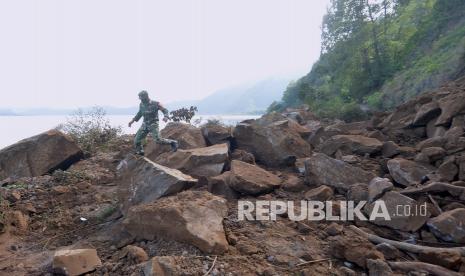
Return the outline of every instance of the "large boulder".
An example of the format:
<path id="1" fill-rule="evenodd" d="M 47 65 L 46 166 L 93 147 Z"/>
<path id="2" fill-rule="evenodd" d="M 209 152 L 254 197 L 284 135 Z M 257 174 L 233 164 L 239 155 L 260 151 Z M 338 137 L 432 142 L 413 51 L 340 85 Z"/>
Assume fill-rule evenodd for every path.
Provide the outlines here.
<path id="1" fill-rule="evenodd" d="M 234 190 L 230 187 L 231 177 L 231 171 L 227 171 L 222 174 L 217 176 L 207 178 L 207 185 L 208 191 L 216 195 L 222 196 L 223 197 L 227 199 L 235 199 L 239 197 L 239 194 Z"/>
<path id="2" fill-rule="evenodd" d="M 122 212 L 126 213 L 129 208 L 134 205 L 151 202 L 165 196 L 174 194 L 189 188 L 196 184 L 197 180 L 188 175 L 184 174 L 178 170 L 166 167 L 153 162 L 145 157 L 129 156 L 118 165 L 118 197 Z"/>
<path id="3" fill-rule="evenodd" d="M 444 241 L 450 242 L 461 243 L 465 243 L 465 228 L 464 230 L 465 222 L 465 208 L 459 208 L 449 211 L 447 211 L 434 218 L 430 219 L 427 224 L 431 232 L 438 238 Z"/>
<path id="4" fill-rule="evenodd" d="M 234 134 L 237 147 L 251 153 L 255 156 L 256 160 L 269 166 L 293 165 L 297 158 L 305 157 L 311 155 L 311 146 L 302 138 L 300 133 L 291 127 L 294 124 L 290 124 L 288 120 L 283 120 L 266 124 L 262 121 L 254 121 L 242 122 L 235 127 Z"/>
<path id="5" fill-rule="evenodd" d="M 276 188 L 280 186 L 282 180 L 277 176 L 257 166 L 237 160 L 233 160 L 231 163 L 230 184 L 231 188 L 235 190 L 240 193 L 245 194 L 255 195 L 264 193 L 269 192 Z"/>
<path id="6" fill-rule="evenodd" d="M 368 202 L 372 202 L 380 197 L 386 192 L 392 190 L 394 187 L 390 180 L 386 178 L 374 177 L 376 178 L 372 179 L 368 185 Z"/>
<path id="7" fill-rule="evenodd" d="M 422 177 L 427 175 L 432 171 L 428 167 L 406 159 L 400 158 L 396 158 L 388 161 L 387 166 L 390 173 L 395 182 L 404 186 L 408 186 L 420 183 Z"/>
<path id="8" fill-rule="evenodd" d="M 384 144 L 377 139 L 367 137 L 359 135 L 335 135 L 324 142 L 320 147 L 321 147 L 320 151 L 325 154 L 331 156 L 340 150 L 344 154 L 351 154 L 353 153 L 361 155 L 369 154 L 373 154 L 381 151 Z"/>
<path id="9" fill-rule="evenodd" d="M 227 127 L 220 124 L 205 124 L 201 129 L 202 133 L 206 140 L 207 144 L 212 145 L 225 143 L 229 143 L 231 141 L 232 137 L 232 132 L 230 127 Z"/>
<path id="10" fill-rule="evenodd" d="M 41 134 L 22 140 L 12 145 L 0 150 L 0 180 L 10 177 L 14 178 L 25 177 L 31 177 L 43 175 L 52 172 L 57 169 L 66 169 L 82 157 L 82 152 L 78 145 L 70 138 L 59 131 L 55 130 L 51 130 Z"/>
<path id="11" fill-rule="evenodd" d="M 305 174 L 306 182 L 312 185 L 325 185 L 344 190 L 348 190 L 349 186 L 359 183 L 368 183 L 376 176 L 372 173 L 364 170 L 346 163 L 346 162 L 332 158 L 322 153 L 315 153 L 305 161 Z"/>
<path id="12" fill-rule="evenodd" d="M 452 93 L 445 97 L 438 100 L 439 106 L 441 109 L 441 113 L 439 117 L 436 122 L 437 127 L 442 125 L 445 126 L 449 125 L 454 117 L 460 114 L 465 114 L 465 107 L 464 94 L 461 90 L 460 93 Z"/>
<path id="13" fill-rule="evenodd" d="M 223 219 L 227 214 L 227 207 L 226 200 L 220 197 L 216 196 L 204 191 L 185 191 L 174 196 L 166 197 L 154 202 L 131 207 L 123 223 L 125 228 L 131 235 L 137 239 L 153 240 L 158 237 L 163 237 L 190 244 L 195 246 L 205 253 L 210 254 L 222 254 L 228 249 L 228 244 L 223 227 Z"/>
<path id="14" fill-rule="evenodd" d="M 391 191 L 384 194 L 379 200 L 384 202 L 387 208 L 387 210 L 390 216 L 390 220 L 385 220 L 384 218 L 378 217 L 371 222 L 377 225 L 384 226 L 403 231 L 416 231 L 424 225 L 430 216 L 430 213 L 426 210 L 422 210 L 419 203 L 413 199 L 394 191 Z M 380 210 L 374 210 L 375 204 L 374 202 L 366 205 L 364 209 L 369 216 L 373 211 L 380 212 Z M 424 211 L 427 213 L 422 213 Z"/>
<path id="15" fill-rule="evenodd" d="M 329 126 L 327 127 L 319 126 L 321 127 L 317 127 L 315 131 L 314 130 L 308 140 L 311 145 L 312 146 L 316 148 L 325 141 L 331 137 L 336 135 L 343 134 L 342 130 Z"/>
<path id="16" fill-rule="evenodd" d="M 200 177 L 215 176 L 221 174 L 225 165 L 229 159 L 228 151 L 229 151 L 228 145 L 224 143 L 225 144 L 219 144 L 207 147 L 190 149 L 164 153 L 154 159 L 155 162 L 168 167 L 179 170 L 195 177 Z"/>
<path id="17" fill-rule="evenodd" d="M 414 119 L 413 120 L 412 125 L 415 126 L 424 126 L 429 122 L 435 118 L 441 113 L 441 108 L 440 110 L 438 103 L 435 101 L 433 101 L 428 103 L 421 106 L 417 112 Z"/>
<path id="18" fill-rule="evenodd" d="M 201 129 L 189 124 L 178 122 L 170 122 L 160 132 L 161 137 L 169 139 L 173 139 L 179 141 L 179 149 L 190 149 L 195 148 L 206 147 L 207 144 L 203 135 Z M 157 144 L 151 140 L 147 145 L 145 149 L 146 155 L 152 160 L 162 153 L 170 151 L 170 145 L 165 145 Z"/>
<path id="19" fill-rule="evenodd" d="M 414 121 L 416 125 L 417 123 L 427 124 L 423 122 L 430 118 L 432 112 L 434 115 L 434 104 L 431 104 L 433 98 L 431 94 L 424 94 L 403 104 L 398 106 L 394 111 L 384 118 L 384 120 L 379 124 L 375 126 L 378 128 L 382 128 L 384 133 L 391 133 L 395 130 L 403 129 L 411 126 Z M 420 108 L 425 105 L 429 105 L 423 108 L 423 110 Z"/>

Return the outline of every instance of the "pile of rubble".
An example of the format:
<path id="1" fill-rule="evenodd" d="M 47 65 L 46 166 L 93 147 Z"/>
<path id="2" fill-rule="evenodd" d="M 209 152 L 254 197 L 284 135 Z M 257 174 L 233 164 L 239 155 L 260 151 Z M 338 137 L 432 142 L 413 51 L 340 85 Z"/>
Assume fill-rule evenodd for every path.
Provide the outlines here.
<path id="1" fill-rule="evenodd" d="M 180 140 L 180 150 L 174 153 L 166 146 L 148 143 L 146 158 L 130 154 L 130 137 L 122 137 L 124 142 L 88 159 L 77 161 L 82 155 L 74 143 L 58 132 L 48 132 L 21 142 L 0 151 L 0 175 L 2 179 L 2 196 L 10 205 L 4 208 L 3 233 L 0 237 L 0 270 L 17 275 L 29 275 L 51 273 L 102 275 L 305 275 L 404 275 L 410 273 L 425 275 L 462 275 L 465 271 L 465 98 L 465 80 L 458 80 L 434 92 L 423 95 L 404 104 L 391 113 L 377 114 L 369 121 L 350 123 L 321 121 L 306 109 L 287 110 L 284 114 L 271 113 L 255 120 L 243 121 L 233 128 L 211 123 L 200 128 L 180 123 L 171 123 L 161 132 L 164 137 Z M 290 220 L 298 210 L 280 211 L 273 221 L 239 220 L 237 211 L 239 200 L 255 201 L 330 201 L 335 221 Z M 357 204 L 367 202 L 359 211 L 367 217 L 383 203 L 390 216 L 389 220 L 378 216 L 374 220 L 343 219 L 347 200 Z"/>

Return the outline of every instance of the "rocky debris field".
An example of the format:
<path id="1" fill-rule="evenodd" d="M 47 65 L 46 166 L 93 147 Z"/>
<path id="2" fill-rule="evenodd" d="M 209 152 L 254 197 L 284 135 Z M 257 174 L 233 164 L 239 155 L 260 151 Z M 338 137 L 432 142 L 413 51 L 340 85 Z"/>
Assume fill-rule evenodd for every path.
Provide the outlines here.
<path id="1" fill-rule="evenodd" d="M 148 142 L 146 158 L 132 155 L 132 136 L 123 136 L 85 159 L 75 143 L 58 131 L 50 131 L 17 143 L 0 151 L 1 200 L 0 275 L 268 275 L 465 275 L 465 80 L 459 80 L 428 94 L 423 95 L 404 104 L 391 113 L 377 114 L 369 121 L 350 123 L 320 120 L 305 108 L 290 110 L 282 114 L 270 113 L 259 119 L 244 121 L 233 128 L 209 123 L 199 128 L 181 123 L 171 123 L 161 132 L 164 137 L 180 140 L 180 151 L 172 153 L 169 148 Z M 301 200 L 333 202 L 330 215 L 343 217 L 345 201 L 366 202 L 360 212 L 368 217 L 382 200 L 391 220 L 377 217 L 372 220 L 290 220 L 298 214 Z M 296 203 L 293 208 L 274 214 L 275 220 L 261 221 L 239 220 L 238 200 L 257 201 L 291 201 Z"/>

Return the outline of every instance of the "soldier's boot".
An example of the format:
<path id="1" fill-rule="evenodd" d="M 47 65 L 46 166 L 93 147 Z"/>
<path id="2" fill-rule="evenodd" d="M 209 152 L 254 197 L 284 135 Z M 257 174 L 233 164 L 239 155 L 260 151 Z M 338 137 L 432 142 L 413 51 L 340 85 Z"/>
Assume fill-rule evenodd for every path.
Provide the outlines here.
<path id="1" fill-rule="evenodd" d="M 135 148 L 135 154 L 137 155 L 144 156 L 144 151 L 142 145 L 137 144 Z"/>
<path id="2" fill-rule="evenodd" d="M 176 152 L 178 148 L 178 142 L 176 141 L 172 141 L 171 143 L 170 141 L 171 148 L 173 152 Z"/>

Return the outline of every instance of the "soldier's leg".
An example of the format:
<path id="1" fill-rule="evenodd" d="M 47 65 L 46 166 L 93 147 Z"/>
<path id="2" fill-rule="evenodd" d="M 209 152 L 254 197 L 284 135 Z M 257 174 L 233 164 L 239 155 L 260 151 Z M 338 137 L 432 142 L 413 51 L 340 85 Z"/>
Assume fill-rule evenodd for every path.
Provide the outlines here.
<path id="1" fill-rule="evenodd" d="M 149 132 L 146 126 L 144 125 L 142 125 L 137 132 L 134 140 L 134 144 L 136 152 L 136 153 L 141 154 L 143 154 L 144 153 L 142 145 L 142 141 L 145 139 Z"/>
<path id="2" fill-rule="evenodd" d="M 158 124 L 153 124 L 151 127 L 151 131 L 153 140 L 157 143 L 160 144 L 167 144 L 171 145 L 173 151 L 176 151 L 178 147 L 178 142 L 175 140 L 163 138 L 160 136 Z"/>

